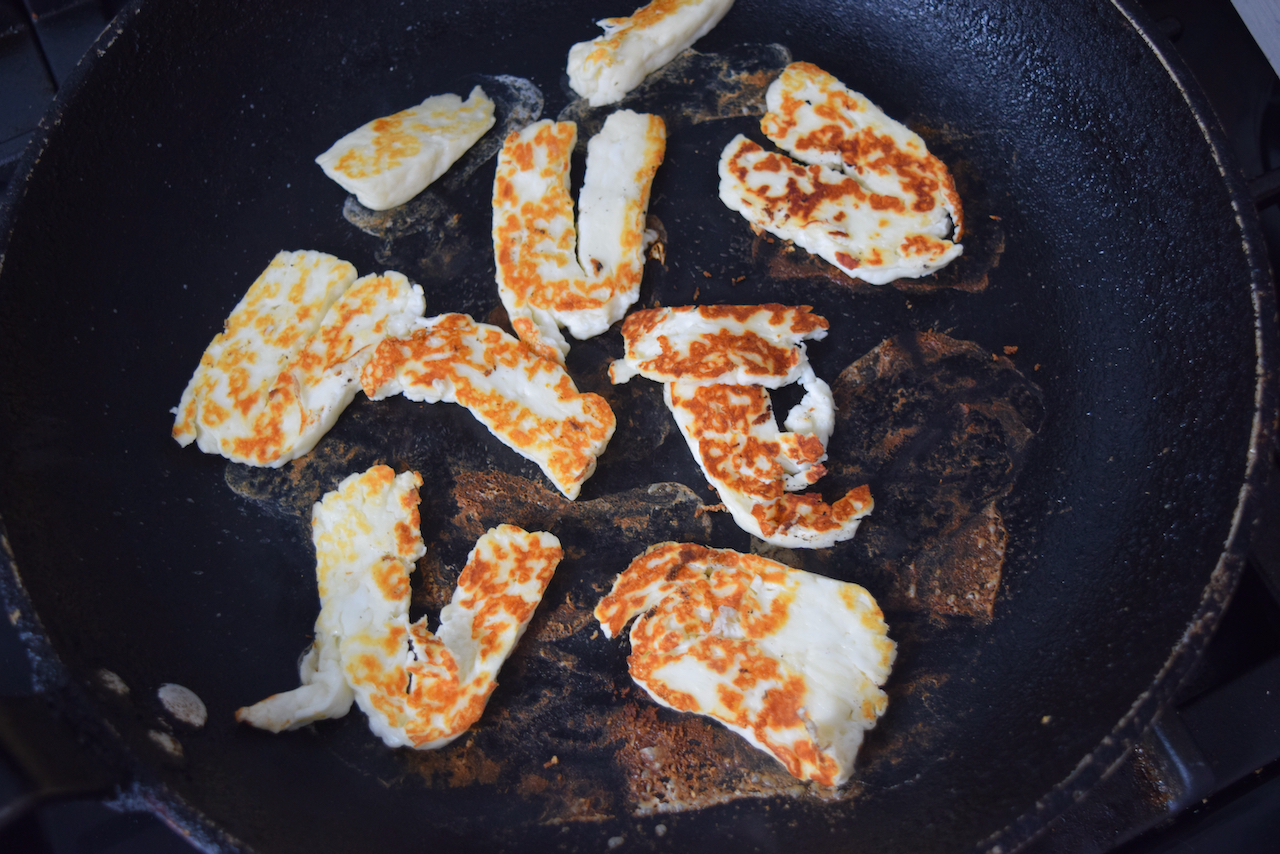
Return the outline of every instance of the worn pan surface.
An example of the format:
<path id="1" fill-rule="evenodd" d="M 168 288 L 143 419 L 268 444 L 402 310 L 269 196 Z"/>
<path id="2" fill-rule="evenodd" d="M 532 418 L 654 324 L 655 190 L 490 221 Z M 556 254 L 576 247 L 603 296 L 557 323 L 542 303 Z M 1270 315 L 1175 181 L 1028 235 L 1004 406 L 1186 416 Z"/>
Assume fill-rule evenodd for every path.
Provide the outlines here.
<path id="1" fill-rule="evenodd" d="M 833 452 L 832 483 L 869 480 L 879 509 L 852 546 L 785 559 L 865 585 L 882 600 L 900 650 L 888 714 L 866 743 L 854 782 L 840 794 L 806 791 L 718 727 L 653 709 L 625 676 L 626 645 L 597 636 L 588 611 L 616 573 L 649 542 L 672 538 L 750 549 L 749 539 L 698 505 L 715 503 L 649 383 L 610 388 L 601 367 L 621 350 L 617 332 L 575 345 L 569 365 L 582 386 L 610 397 L 620 433 L 574 506 L 457 408 L 359 400 L 309 459 L 274 473 L 242 468 L 170 441 L 170 412 L 209 337 L 276 250 L 314 247 L 352 261 L 362 273 L 397 268 L 424 284 L 430 314 L 454 309 L 489 318 L 497 304 L 487 228 L 492 162 L 479 154 L 414 207 L 381 219 L 352 208 L 311 160 L 347 129 L 437 93 L 488 80 L 507 119 L 572 112 L 588 130 L 598 117 L 573 107 L 561 74 L 568 45 L 595 35 L 594 18 L 631 11 L 594 2 L 263 3 L 174 1 L 130 7 L 112 27 L 56 107 L 14 195 L 0 276 L 0 492 L 7 597 L 39 660 L 40 685 L 137 785 L 128 791 L 208 846 L 266 852 L 385 850 L 692 850 L 717 839 L 757 850 L 935 851 L 1016 848 L 1117 761 L 1185 672 L 1233 586 L 1270 418 L 1270 282 L 1253 218 L 1200 99 L 1121 8 L 1105 2 L 740 2 L 691 59 L 637 102 L 666 116 L 673 133 L 650 209 L 664 237 L 665 259 L 649 262 L 642 304 L 785 302 L 815 306 L 833 331 L 809 353 L 847 405 Z M 306 513 L 321 491 L 376 461 L 424 472 L 424 532 L 434 548 L 419 568 L 414 607 L 438 608 L 478 530 L 507 519 L 553 530 L 570 552 L 474 734 L 435 754 L 386 750 L 358 714 L 278 737 L 236 726 L 233 709 L 292 686 L 316 611 Z M 965 259 L 924 286 L 859 287 L 752 233 L 715 198 L 715 157 L 735 132 L 754 133 L 760 88 L 789 56 L 820 64 L 920 131 L 956 173 L 970 220 Z M 905 447 L 876 446 L 893 426 L 875 400 L 917 394 L 927 415 Z M 163 711 L 155 691 L 170 681 L 192 688 L 208 706 L 208 724 L 189 728 Z M 872 376 L 879 398 L 860 394 L 842 370 L 890 338 L 898 361 Z M 980 524 L 1001 542 L 1004 561 L 973 557 Z"/>

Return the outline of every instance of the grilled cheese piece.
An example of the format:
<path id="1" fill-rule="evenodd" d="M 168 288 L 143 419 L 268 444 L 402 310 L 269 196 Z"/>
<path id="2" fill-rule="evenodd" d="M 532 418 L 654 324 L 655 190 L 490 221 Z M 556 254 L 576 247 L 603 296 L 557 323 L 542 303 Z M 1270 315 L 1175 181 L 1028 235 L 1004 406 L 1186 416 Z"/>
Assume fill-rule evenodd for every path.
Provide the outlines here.
<path id="1" fill-rule="evenodd" d="M 828 321 L 812 313 L 809 306 L 793 307 L 770 304 L 755 306 L 697 306 L 651 309 L 632 313 L 623 323 L 625 356 L 610 365 L 611 382 L 624 383 L 637 374 L 658 382 L 695 382 L 699 384 L 757 384 L 774 389 L 796 382 L 807 361 L 802 341 L 823 339 L 827 333 Z"/>
<path id="2" fill-rule="evenodd" d="M 345 261 L 317 252 L 281 252 L 272 260 L 227 319 L 224 330 L 211 341 L 179 402 L 172 434 L 182 447 L 195 441 L 200 449 L 248 465 L 277 467 L 310 451 L 355 396 L 360 369 L 383 337 L 406 334 L 425 307 L 422 289 L 394 271 L 355 280 L 355 269 Z"/>
<path id="3" fill-rule="evenodd" d="M 425 551 L 420 532 L 418 489 L 423 483 L 416 471 L 397 475 L 388 466 L 377 466 L 350 476 L 313 507 L 312 537 L 316 552 L 316 573 L 321 607 L 315 626 L 315 641 L 299 664 L 301 687 L 275 695 L 236 712 L 236 720 L 275 732 L 292 730 L 318 720 L 341 717 L 348 712 L 355 696 L 344 672 L 342 645 L 347 634 L 387 619 L 402 593 L 407 606 L 408 574 Z"/>
<path id="4" fill-rule="evenodd" d="M 595 471 L 597 457 L 604 452 L 617 424 L 608 403 L 598 395 L 578 392 L 571 378 L 557 362 L 540 356 L 496 326 L 478 323 L 464 314 L 447 314 L 423 321 L 410 336 L 384 340 L 360 375 L 365 394 L 376 400 L 400 393 L 414 401 L 459 403 L 465 407 L 506 445 L 539 465 L 560 491 L 571 499 L 576 498 L 584 481 Z"/>
<path id="5" fill-rule="evenodd" d="M 439 632 L 431 633 L 425 618 L 409 623 L 410 573 L 424 552 L 418 508 L 421 478 L 415 471 L 397 475 L 387 466 L 376 466 L 366 472 L 350 476 L 316 505 L 312 520 L 321 606 L 314 644 L 300 664 L 301 687 L 236 711 L 237 720 L 276 732 L 296 728 L 316 720 L 346 715 L 353 699 L 367 715 L 371 730 L 388 745 L 432 749 L 450 743 L 478 720 L 496 683 L 497 673 L 520 639 L 563 553 L 557 538 L 504 524 L 483 534 L 472 551 L 449 604 L 440 613 Z"/>
<path id="6" fill-rule="evenodd" d="M 576 339 L 597 336 L 622 317 L 638 297 L 644 267 L 645 223 L 652 181 L 665 153 L 665 125 L 659 117 L 624 110 L 613 113 L 588 144 L 586 171 L 580 195 L 578 223 L 575 229 L 569 185 L 570 162 L 578 130 L 573 122 L 539 121 L 507 137 L 496 168 L 493 201 L 493 236 L 499 294 L 517 335 L 538 353 L 561 363 L 569 347 L 559 328 L 566 326 Z"/>
<path id="7" fill-rule="evenodd" d="M 919 136 L 829 74 L 809 63 L 792 63 L 768 89 L 761 129 L 768 138 L 802 162 L 767 149 L 739 134 L 724 148 L 719 165 L 720 197 L 727 206 L 743 215 L 752 225 L 789 240 L 853 276 L 873 284 L 884 284 L 902 277 L 920 277 L 937 271 L 962 254 L 963 213 L 951 174 Z"/>
<path id="8" fill-rule="evenodd" d="M 834 426 L 834 403 L 829 387 L 806 365 L 799 378 L 807 393 L 786 417 L 787 433 L 778 430 L 767 388 L 760 386 L 734 385 L 700 385 L 684 381 L 664 384 L 664 398 L 701 469 L 740 528 L 771 544 L 789 548 L 826 548 L 853 537 L 861 520 L 874 508 L 869 488 L 864 485 L 851 490 L 832 504 L 827 504 L 818 493 L 796 493 L 825 475 L 826 444 Z"/>
<path id="9" fill-rule="evenodd" d="M 887 697 L 880 687 L 886 682 L 897 654 L 878 604 L 864 588 L 792 568 L 758 556 L 690 544 L 662 543 L 649 548 L 624 570 L 593 612 L 607 637 L 616 637 L 633 618 L 628 663 L 631 676 L 655 701 L 669 708 L 711 716 L 779 760 L 797 778 L 835 787 L 847 782 L 864 735 L 887 709 Z"/>
<path id="10" fill-rule="evenodd" d="M 574 44 L 569 51 L 567 69 L 571 88 L 593 107 L 615 103 L 641 83 L 645 76 L 663 66 L 706 34 L 722 19 L 732 5 L 734 0 L 654 0 L 628 17 L 608 18 L 597 23 L 606 32 L 592 41 Z"/>
<path id="11" fill-rule="evenodd" d="M 465 102 L 455 93 L 429 97 L 417 106 L 371 121 L 341 138 L 329 149 L 317 157 L 316 161 L 328 176 L 357 198 L 362 205 L 373 210 L 386 210 L 408 201 L 445 173 L 452 164 L 476 143 L 495 123 L 495 106 L 480 86 L 475 86 Z"/>

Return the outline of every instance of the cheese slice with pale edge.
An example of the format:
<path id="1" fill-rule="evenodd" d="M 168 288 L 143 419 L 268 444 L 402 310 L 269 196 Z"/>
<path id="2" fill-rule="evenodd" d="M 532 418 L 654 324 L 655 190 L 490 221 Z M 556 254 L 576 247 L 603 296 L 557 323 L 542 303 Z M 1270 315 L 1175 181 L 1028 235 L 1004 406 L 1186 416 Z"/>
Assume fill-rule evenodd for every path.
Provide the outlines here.
<path id="1" fill-rule="evenodd" d="M 803 162 L 765 148 L 740 134 L 725 147 L 719 165 L 721 201 L 753 224 L 818 255 L 851 276 L 879 285 L 904 277 L 921 277 L 937 271 L 962 254 L 963 213 L 952 175 L 919 136 L 829 74 L 809 63 L 793 63 L 769 86 L 761 129 L 770 140 Z"/>
<path id="2" fill-rule="evenodd" d="M 673 709 L 711 716 L 776 758 L 797 778 L 835 787 L 848 781 L 864 735 L 887 709 L 887 697 L 880 687 L 886 682 L 897 654 L 880 609 L 865 588 L 792 568 L 761 557 L 671 541 L 650 547 L 623 571 L 593 612 L 607 637 L 616 637 L 631 619 L 629 670 L 633 678 L 656 702 Z"/>
<path id="3" fill-rule="evenodd" d="M 628 17 L 607 18 L 597 23 L 605 32 L 594 40 L 574 44 L 568 53 L 567 71 L 570 87 L 593 107 L 615 103 L 640 84 L 647 75 L 665 65 L 716 26 L 733 4 L 733 0 L 654 0 Z"/>
<path id="4" fill-rule="evenodd" d="M 468 315 L 452 313 L 424 320 L 410 336 L 384 340 L 364 369 L 360 380 L 367 396 L 376 400 L 402 393 L 412 401 L 457 403 L 465 407 L 506 445 L 536 463 L 566 497 L 576 499 L 582 484 L 591 476 L 616 427 L 615 417 L 607 402 L 597 394 L 579 393 L 570 377 L 559 363 L 539 355 L 498 327 L 476 322 Z"/>
<path id="5" fill-rule="evenodd" d="M 495 124 L 495 105 L 477 85 L 465 101 L 455 93 L 429 97 L 417 106 L 371 121 L 344 136 L 315 160 L 327 175 L 356 197 L 361 204 L 373 210 L 385 210 L 404 203 L 415 196 L 446 172 L 451 165 L 477 142 Z"/>
<path id="6" fill-rule="evenodd" d="M 787 432 L 779 431 L 767 389 L 757 385 L 702 385 L 684 382 L 664 383 L 664 399 L 700 467 L 739 527 L 768 543 L 787 548 L 826 548 L 855 536 L 860 521 L 874 509 L 868 486 L 856 487 L 830 505 L 818 493 L 796 493 L 825 475 L 826 444 L 834 426 L 834 403 L 829 387 L 806 365 L 799 380 L 806 393 L 786 418 Z"/>
<path id="7" fill-rule="evenodd" d="M 353 265 L 321 252 L 280 252 L 246 293 L 204 353 L 175 410 L 174 437 L 183 447 L 195 441 L 200 449 L 248 465 L 278 467 L 311 451 L 357 393 L 359 372 L 379 341 L 390 335 L 406 334 L 425 309 L 423 291 L 396 271 L 357 279 Z"/>
<path id="8" fill-rule="evenodd" d="M 428 630 L 426 618 L 408 622 L 413 564 L 425 553 L 418 510 L 421 477 L 414 471 L 396 475 L 388 466 L 377 466 L 350 476 L 316 505 L 312 520 L 321 608 L 316 624 L 316 641 L 299 666 L 302 686 L 236 711 L 237 720 L 276 732 L 347 714 L 353 699 L 367 715 L 371 730 L 389 745 L 431 750 L 453 741 L 479 719 L 495 686 L 498 672 L 524 632 L 564 552 L 555 536 L 503 524 L 477 540 L 448 605 L 441 611 L 438 632 Z"/>
<path id="9" fill-rule="evenodd" d="M 563 326 L 579 341 L 602 333 L 623 316 L 638 297 L 645 261 L 645 223 L 653 178 L 665 154 L 666 129 L 661 117 L 624 110 L 609 115 L 598 135 L 589 140 L 585 175 L 579 198 L 579 214 L 575 228 L 569 178 L 577 131 L 575 122 L 539 121 L 508 137 L 499 156 L 494 182 L 492 231 L 499 296 L 519 337 L 538 353 L 562 363 L 569 346 L 559 328 Z"/>
<path id="10" fill-rule="evenodd" d="M 634 312 L 623 321 L 624 357 L 610 364 L 611 382 L 622 383 L 637 375 L 659 382 L 682 382 L 702 384 L 757 384 L 774 389 L 796 382 L 807 362 L 803 341 L 823 339 L 829 326 L 825 319 L 811 313 L 811 308 L 767 304 L 752 306 L 703 306 L 667 307 Z"/>

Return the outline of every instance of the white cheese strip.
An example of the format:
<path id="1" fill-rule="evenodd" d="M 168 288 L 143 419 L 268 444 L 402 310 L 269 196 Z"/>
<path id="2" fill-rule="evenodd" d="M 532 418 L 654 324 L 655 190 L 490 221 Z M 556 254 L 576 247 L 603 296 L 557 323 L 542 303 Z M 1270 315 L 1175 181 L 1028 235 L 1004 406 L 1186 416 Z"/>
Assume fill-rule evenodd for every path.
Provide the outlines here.
<path id="1" fill-rule="evenodd" d="M 757 384 L 772 389 L 795 383 L 808 363 L 803 341 L 823 339 L 827 333 L 827 320 L 811 313 L 810 308 L 768 304 L 755 306 L 691 306 L 643 310 L 630 314 L 623 323 L 624 357 L 610 364 L 610 378 L 614 384 L 625 382 L 637 374 L 658 382 L 687 382 L 699 384 Z"/>
<path id="2" fill-rule="evenodd" d="M 464 314 L 446 314 L 423 321 L 410 336 L 383 341 L 360 377 L 366 394 L 375 400 L 402 393 L 411 400 L 430 402 L 447 401 L 463 405 L 495 435 L 509 447 L 538 464 L 560 491 L 571 499 L 576 498 L 584 481 L 594 472 L 598 456 L 604 452 L 617 424 L 608 403 L 599 395 L 579 393 L 570 377 L 556 361 L 540 356 L 496 326 L 478 323 Z"/>
<path id="3" fill-rule="evenodd" d="M 897 655 L 879 606 L 863 587 L 790 568 L 765 558 L 691 544 L 665 543 L 648 548 L 621 573 L 594 612 L 606 636 L 615 638 L 631 619 L 629 672 L 656 702 L 670 708 L 711 716 L 779 760 L 795 777 L 837 787 L 848 780 L 863 736 L 886 710 L 888 698 L 881 689 Z"/>
<path id="4" fill-rule="evenodd" d="M 456 94 L 430 96 L 419 105 L 367 123 L 341 138 L 315 160 L 327 175 L 356 197 L 361 204 L 373 210 L 386 210 L 408 201 L 445 173 L 452 164 L 484 135 L 495 122 L 494 105 L 480 86 L 475 86 L 465 102 Z"/>
<path id="5" fill-rule="evenodd" d="M 598 22 L 605 32 L 595 40 L 574 44 L 568 53 L 567 72 L 571 88 L 593 107 L 615 103 L 640 84 L 647 75 L 663 66 L 715 27 L 733 5 L 733 0 L 654 0 L 629 16 L 605 19 Z"/>
<path id="6" fill-rule="evenodd" d="M 623 110 L 609 115 L 600 132 L 590 140 L 576 229 L 569 187 L 570 162 L 576 139 L 576 124 L 539 121 L 506 138 L 495 173 L 492 228 L 499 295 L 518 336 L 541 355 L 561 362 L 569 347 L 559 328 L 564 325 L 579 340 L 598 335 L 623 316 L 638 297 L 644 264 L 644 229 L 652 181 L 665 153 L 665 126 L 659 117 Z"/>
<path id="7" fill-rule="evenodd" d="M 869 514 L 874 506 L 867 486 L 852 489 L 831 505 L 814 493 L 793 493 L 819 480 L 825 474 L 826 444 L 834 427 L 834 402 L 827 384 L 815 376 L 807 362 L 799 380 L 807 392 L 786 418 L 787 432 L 779 432 L 767 390 L 759 385 L 700 385 L 684 381 L 664 384 L 664 398 L 701 469 L 740 528 L 769 543 L 788 548 L 826 548 L 853 537 L 862 518 Z"/>
<path id="8" fill-rule="evenodd" d="M 406 334 L 425 307 L 422 289 L 394 271 L 355 280 L 355 269 L 348 263 L 318 252 L 279 252 L 230 315 L 223 329 L 208 346 L 175 411 L 174 437 L 183 447 L 195 441 L 200 449 L 248 465 L 278 467 L 311 451 L 358 392 L 358 373 L 382 337 Z"/>
<path id="9" fill-rule="evenodd" d="M 415 471 L 397 475 L 388 466 L 376 466 L 365 472 L 351 475 L 315 505 L 312 517 L 312 535 L 317 561 L 316 575 L 321 607 L 315 626 L 315 641 L 299 665 L 302 686 L 238 710 L 236 720 L 275 732 L 294 729 L 318 720 L 344 716 L 355 697 L 343 671 L 341 647 L 344 637 L 362 627 L 385 621 L 406 611 L 399 607 L 402 592 L 407 606 L 408 588 L 407 575 L 425 551 L 419 532 L 418 491 L 423 481 Z"/>
<path id="10" fill-rule="evenodd" d="M 951 173 L 925 146 L 924 140 L 826 72 L 809 63 L 792 63 L 770 87 L 765 98 L 769 111 L 760 124 L 766 136 L 804 163 L 767 149 L 739 134 L 724 148 L 719 165 L 720 197 L 727 206 L 743 215 L 750 223 L 816 254 L 850 275 L 873 284 L 884 284 L 900 277 L 922 277 L 939 270 L 962 253 L 963 214 Z"/>

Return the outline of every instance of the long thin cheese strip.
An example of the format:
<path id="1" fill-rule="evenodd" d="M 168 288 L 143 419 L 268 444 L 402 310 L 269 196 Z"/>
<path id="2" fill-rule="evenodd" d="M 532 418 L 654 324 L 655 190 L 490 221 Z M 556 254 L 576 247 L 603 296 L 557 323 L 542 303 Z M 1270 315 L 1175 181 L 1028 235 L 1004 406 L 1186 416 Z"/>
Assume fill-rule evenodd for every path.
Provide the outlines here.
<path id="1" fill-rule="evenodd" d="M 605 19 L 597 22 L 606 32 L 593 40 L 572 45 L 568 55 L 567 72 L 571 88 L 595 107 L 615 103 L 640 84 L 647 75 L 662 67 L 715 27 L 733 5 L 733 0 L 654 0 L 629 16 Z"/>
<path id="2" fill-rule="evenodd" d="M 873 727 L 888 705 L 881 687 L 887 679 L 897 654 L 879 606 L 863 587 L 794 569 L 758 556 L 682 543 L 661 543 L 640 554 L 619 576 L 594 613 L 607 637 L 617 636 L 631 619 L 629 672 L 654 700 L 673 709 L 712 716 L 782 762 L 794 776 L 834 787 L 848 781 L 864 732 Z"/>
<path id="3" fill-rule="evenodd" d="M 494 185 L 492 230 L 499 294 L 517 335 L 540 354 L 561 362 L 569 347 L 559 328 L 564 325 L 576 339 L 597 336 L 622 317 L 638 297 L 644 264 L 644 229 L 652 181 L 665 153 L 665 126 L 660 117 L 623 110 L 611 114 L 589 145 L 576 229 L 569 187 L 570 161 L 576 139 L 576 124 L 543 120 L 509 136 L 499 156 Z"/>
<path id="4" fill-rule="evenodd" d="M 538 464 L 562 493 L 572 500 L 595 469 L 598 456 L 604 452 L 617 424 L 608 403 L 599 395 L 578 392 L 571 378 L 558 363 L 538 355 L 496 326 L 478 323 L 464 314 L 445 314 L 425 321 L 410 336 L 383 341 L 360 377 L 366 394 L 375 400 L 401 393 L 413 400 L 455 402 L 465 407 L 509 447 Z"/>
<path id="5" fill-rule="evenodd" d="M 425 310 L 422 290 L 395 271 L 356 279 L 352 265 L 318 252 L 281 252 L 254 283 L 204 353 L 175 411 L 174 437 L 183 447 L 195 441 L 200 449 L 248 465 L 277 467 L 310 451 L 355 396 L 360 369 L 383 337 L 405 334 Z"/>

